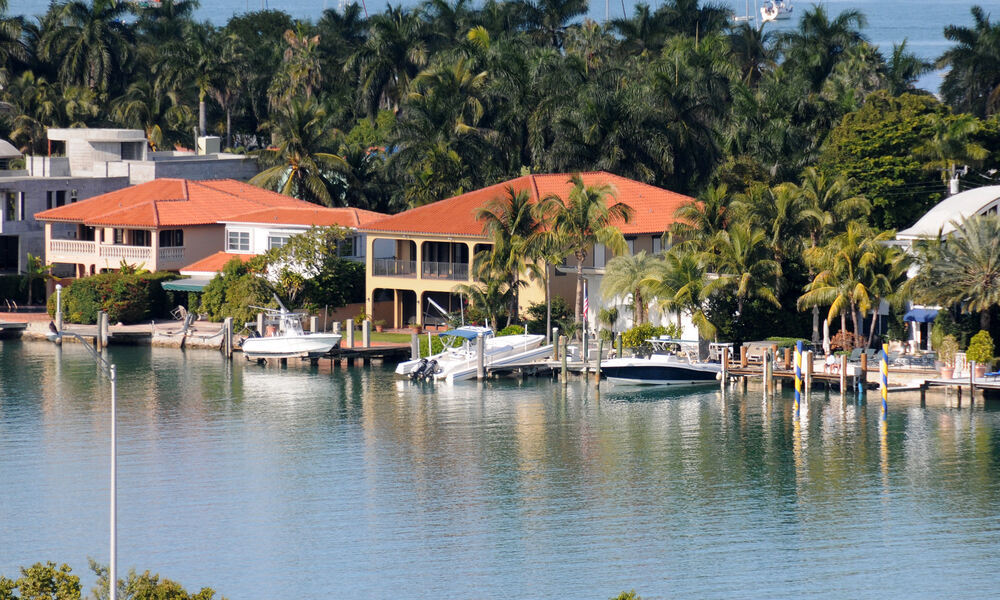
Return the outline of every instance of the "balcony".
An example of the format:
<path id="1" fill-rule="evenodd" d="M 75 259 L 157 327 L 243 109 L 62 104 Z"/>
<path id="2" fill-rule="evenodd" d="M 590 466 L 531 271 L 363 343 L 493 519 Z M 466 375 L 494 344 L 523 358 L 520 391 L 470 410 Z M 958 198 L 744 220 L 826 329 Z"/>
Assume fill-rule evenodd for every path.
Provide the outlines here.
<path id="1" fill-rule="evenodd" d="M 115 269 L 123 260 L 132 264 L 143 264 L 145 268 L 150 270 L 165 269 L 176 269 L 182 267 L 185 261 L 185 247 L 168 247 L 156 248 L 145 246 L 101 244 L 93 241 L 63 240 L 49 240 L 46 261 L 58 263 L 90 263 L 105 264 Z"/>
<path id="2" fill-rule="evenodd" d="M 377 258 L 373 260 L 373 276 L 380 276 L 401 277 L 416 278 L 416 261 L 407 261 L 388 258 Z"/>
<path id="3" fill-rule="evenodd" d="M 464 263 L 423 261 L 421 270 L 422 278 L 431 279 L 439 279 L 465 281 L 469 280 L 469 265 Z"/>

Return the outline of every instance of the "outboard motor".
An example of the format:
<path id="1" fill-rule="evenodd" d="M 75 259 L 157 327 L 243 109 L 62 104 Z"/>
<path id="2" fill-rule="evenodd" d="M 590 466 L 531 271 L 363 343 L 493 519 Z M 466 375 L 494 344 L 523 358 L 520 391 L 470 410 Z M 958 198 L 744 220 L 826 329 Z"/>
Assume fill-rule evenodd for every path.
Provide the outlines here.
<path id="1" fill-rule="evenodd" d="M 409 376 L 411 380 L 415 380 L 421 378 L 423 374 L 423 372 L 427 367 L 428 362 L 426 358 L 422 358 L 414 370 L 410 372 Z"/>
<path id="2" fill-rule="evenodd" d="M 423 377 L 425 380 L 429 379 L 433 379 L 435 374 L 437 371 L 437 366 L 438 364 L 436 360 L 430 360 L 428 363 L 426 368 L 423 373 Z"/>

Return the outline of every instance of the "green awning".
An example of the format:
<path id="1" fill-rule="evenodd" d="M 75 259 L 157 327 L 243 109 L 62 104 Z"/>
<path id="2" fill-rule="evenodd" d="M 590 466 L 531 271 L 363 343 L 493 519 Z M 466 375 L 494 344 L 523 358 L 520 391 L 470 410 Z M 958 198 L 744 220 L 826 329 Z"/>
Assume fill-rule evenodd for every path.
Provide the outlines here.
<path id="1" fill-rule="evenodd" d="M 211 280 L 207 278 L 186 278 L 162 282 L 163 289 L 173 291 L 202 292 Z"/>

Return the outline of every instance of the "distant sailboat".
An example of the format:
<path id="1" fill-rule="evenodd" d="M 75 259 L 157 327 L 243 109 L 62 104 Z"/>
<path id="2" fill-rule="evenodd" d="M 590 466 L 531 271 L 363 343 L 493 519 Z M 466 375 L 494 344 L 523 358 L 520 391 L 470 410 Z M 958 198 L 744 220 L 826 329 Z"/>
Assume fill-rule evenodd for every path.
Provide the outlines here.
<path id="1" fill-rule="evenodd" d="M 768 0 L 760 9 L 761 19 L 762 23 L 778 20 L 787 20 L 791 18 L 793 8 L 791 0 Z"/>
<path id="2" fill-rule="evenodd" d="M 733 23 L 753 23 L 757 20 L 755 16 L 749 9 L 749 0 L 746 0 L 746 4 L 745 13 L 743 16 L 733 15 L 732 20 Z"/>

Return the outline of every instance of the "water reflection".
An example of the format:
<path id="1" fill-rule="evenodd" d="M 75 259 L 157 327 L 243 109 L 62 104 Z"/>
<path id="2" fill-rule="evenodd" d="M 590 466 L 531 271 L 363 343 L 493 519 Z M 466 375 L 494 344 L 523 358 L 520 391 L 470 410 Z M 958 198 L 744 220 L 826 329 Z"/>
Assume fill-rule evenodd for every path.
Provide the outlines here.
<path id="1" fill-rule="evenodd" d="M 607 597 L 634 587 L 647 597 L 784 597 L 803 592 L 834 598 L 870 595 L 876 577 L 885 596 L 980 597 L 993 588 L 991 573 L 1000 563 L 999 462 L 1000 411 L 978 404 L 959 412 L 942 396 L 891 398 L 889 420 L 880 427 L 879 407 L 816 389 L 805 398 L 797 419 L 789 392 L 768 398 L 760 382 L 694 391 L 668 391 L 542 380 L 486 382 L 444 386 L 395 381 L 388 370 L 296 365 L 281 368 L 222 361 L 217 353 L 113 347 L 120 374 L 121 566 L 159 570 L 190 587 L 210 585 L 232 598 L 344 596 Z M 0 348 L 0 470 L 7 486 L 0 498 L 0 574 L 13 575 L 17 566 L 51 558 L 85 570 L 87 556 L 106 561 L 108 388 L 81 347 L 6 342 Z"/>

